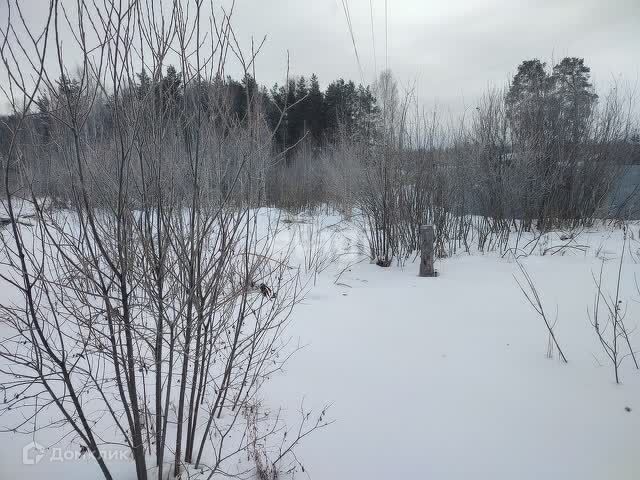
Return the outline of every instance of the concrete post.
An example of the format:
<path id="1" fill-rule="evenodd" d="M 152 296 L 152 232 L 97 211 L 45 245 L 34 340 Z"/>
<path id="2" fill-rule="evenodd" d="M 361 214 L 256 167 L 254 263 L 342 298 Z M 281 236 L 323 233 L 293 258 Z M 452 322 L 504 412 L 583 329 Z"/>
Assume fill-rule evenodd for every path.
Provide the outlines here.
<path id="1" fill-rule="evenodd" d="M 434 229 L 433 225 L 422 225 L 420 228 L 420 236 L 421 258 L 419 274 L 420 277 L 432 277 L 437 276 L 434 267 Z"/>

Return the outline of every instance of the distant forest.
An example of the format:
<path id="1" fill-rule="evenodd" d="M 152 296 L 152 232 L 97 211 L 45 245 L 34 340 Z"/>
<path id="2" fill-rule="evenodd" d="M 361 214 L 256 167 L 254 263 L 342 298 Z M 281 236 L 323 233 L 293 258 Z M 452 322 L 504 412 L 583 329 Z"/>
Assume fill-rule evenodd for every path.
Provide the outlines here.
<path id="1" fill-rule="evenodd" d="M 201 86 L 201 91 L 196 93 L 197 85 L 183 83 L 183 74 L 171 65 L 153 79 L 145 69 L 136 75 L 134 95 L 140 99 L 151 92 L 157 99 L 157 103 L 170 111 L 173 105 L 176 115 L 186 95 L 205 103 L 203 111 L 211 117 L 224 116 L 240 123 L 247 121 L 250 106 L 273 134 L 273 146 L 276 151 L 285 153 L 288 159 L 302 145 L 314 150 L 321 146 L 335 144 L 339 135 L 354 141 L 373 141 L 380 136 L 382 109 L 379 104 L 381 95 L 376 93 L 376 85 L 363 85 L 342 78 L 331 81 L 323 91 L 316 75 L 292 77 L 283 85 L 276 84 L 269 88 L 260 85 L 249 75 L 240 80 L 227 76 Z M 545 134 L 544 129 L 555 131 L 553 119 L 560 115 L 569 120 L 570 136 L 577 140 L 585 129 L 598 98 L 590 81 L 590 70 L 581 58 L 566 57 L 547 72 L 546 64 L 537 59 L 522 61 L 504 97 L 504 104 L 514 137 L 534 123 L 542 127 L 540 135 Z M 77 79 L 62 76 L 57 82 L 59 93 L 79 98 L 83 95 Z M 48 115 L 52 107 L 49 95 L 44 94 L 37 100 L 38 112 L 34 115 L 45 134 Z M 12 122 L 10 116 L 0 116 L 0 152 L 6 151 Z M 630 143 L 635 146 L 627 163 L 640 163 L 640 136 L 637 131 L 630 135 Z M 104 98 L 104 105 L 96 104 L 96 109 L 104 108 L 105 120 L 109 117 L 109 98 Z M 225 106 L 225 112 L 212 111 L 219 108 L 222 102 Z M 387 71 L 391 82 L 395 84 L 391 73 Z"/>
<path id="2" fill-rule="evenodd" d="M 371 136 L 380 111 L 370 86 L 357 85 L 352 81 L 340 78 L 331 82 L 324 91 L 320 87 L 316 74 L 309 77 L 301 76 L 290 80 L 284 85 L 275 84 L 271 89 L 261 86 L 249 75 L 239 81 L 229 76 L 215 81 L 210 85 L 203 85 L 199 95 L 194 94 L 197 85 L 183 85 L 183 75 L 173 66 L 168 66 L 160 77 L 153 80 L 145 70 L 137 74 L 135 92 L 130 92 L 140 99 L 151 92 L 158 100 L 157 104 L 169 109 L 175 106 L 176 116 L 184 96 L 198 97 L 205 105 L 203 110 L 213 117 L 223 114 L 212 110 L 220 108 L 220 98 L 224 98 L 225 109 L 224 116 L 241 123 L 247 120 L 249 107 L 260 110 L 258 113 L 274 136 L 274 146 L 278 151 L 290 153 L 304 140 L 304 144 L 316 147 L 322 144 L 334 142 L 339 131 L 352 138 L 363 139 Z M 73 97 L 82 97 L 78 79 L 63 77 L 57 81 L 59 93 Z M 43 95 L 37 100 L 38 111 L 34 116 L 40 120 L 42 130 L 46 130 L 47 117 L 53 107 L 49 95 Z M 9 134 L 6 127 L 11 125 L 11 116 L 0 117 L 3 126 L 0 130 L 0 151 L 6 151 Z M 108 118 L 109 102 L 108 97 L 102 106 L 97 104 L 97 109 L 104 108 L 105 118 Z M 211 99 L 212 92 L 217 92 L 218 98 Z"/>

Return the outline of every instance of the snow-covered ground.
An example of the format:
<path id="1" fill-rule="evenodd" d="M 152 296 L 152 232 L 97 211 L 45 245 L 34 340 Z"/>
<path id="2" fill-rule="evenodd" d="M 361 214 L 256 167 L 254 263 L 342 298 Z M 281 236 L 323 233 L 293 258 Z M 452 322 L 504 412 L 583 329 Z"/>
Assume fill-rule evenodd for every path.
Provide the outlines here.
<path id="1" fill-rule="evenodd" d="M 547 334 L 544 324 L 524 298 L 513 276 L 522 277 L 513 256 L 495 254 L 462 254 L 437 262 L 438 278 L 418 278 L 416 263 L 383 269 L 364 261 L 356 263 L 356 234 L 348 224 L 335 225 L 340 218 L 327 216 L 319 222 L 293 223 L 282 234 L 282 246 L 291 238 L 314 239 L 309 229 L 319 229 L 324 239 L 315 246 L 333 251 L 331 264 L 311 280 L 306 299 L 296 308 L 290 334 L 304 346 L 287 364 L 285 372 L 272 378 L 262 396 L 274 407 L 282 405 L 291 424 L 298 422 L 300 404 L 317 409 L 331 403 L 328 415 L 336 422 L 304 439 L 296 455 L 306 469 L 296 477 L 318 480 L 459 479 L 601 479 L 634 480 L 640 478 L 640 374 L 629 357 L 621 363 L 621 385 L 615 385 L 613 371 L 592 328 L 588 315 L 596 292 L 594 281 L 604 256 L 604 288 L 607 295 L 615 295 L 618 261 L 622 248 L 622 231 L 604 227 L 581 234 L 577 242 L 587 249 L 567 249 L 553 255 L 540 256 L 541 249 L 520 260 L 534 280 L 550 318 L 557 318 L 556 335 L 569 363 L 547 358 Z M 32 438 L 0 433 L 0 479 L 100 478 L 96 465 L 84 461 L 22 465 L 22 449 Z M 634 278 L 640 271 L 636 259 L 638 228 L 635 224 L 622 269 L 621 295 L 627 329 L 634 330 L 640 319 L 640 296 Z M 136 477 L 128 464 L 115 467 L 122 480 Z M 308 245 L 294 251 L 299 264 L 311 250 Z M 640 350 L 640 333 L 632 331 L 631 342 Z M 549 242 L 563 243 L 556 234 L 550 234 Z"/>
<path id="2" fill-rule="evenodd" d="M 326 272 L 297 311 L 294 330 L 307 345 L 288 366 L 286 374 L 272 381 L 268 398 L 287 403 L 293 411 L 302 395 L 306 404 L 333 402 L 330 414 L 337 422 L 305 441 L 299 453 L 312 479 L 515 479 L 640 479 L 640 375 L 629 357 L 622 363 L 622 385 L 617 385 L 587 315 L 596 291 L 592 274 L 598 275 L 602 256 L 612 259 L 605 264 L 606 290 L 614 296 L 617 262 L 622 246 L 622 232 L 603 230 L 582 234 L 577 243 L 590 245 L 585 253 L 573 250 L 551 256 L 534 255 L 520 260 L 536 283 L 545 306 L 553 320 L 557 311 L 557 337 L 570 363 L 546 358 L 547 335 L 543 322 L 527 304 L 513 277 L 521 275 L 514 260 L 496 255 L 461 255 L 438 262 L 439 278 L 418 278 L 416 265 L 386 269 L 362 262 L 341 275 L 338 286 Z M 625 320 L 629 329 L 635 328 L 640 318 L 639 294 L 634 279 L 640 268 L 627 253 L 622 272 L 622 298 L 628 311 Z M 635 347 L 640 349 L 640 335 L 634 335 Z M 555 234 L 549 239 L 563 244 Z"/>

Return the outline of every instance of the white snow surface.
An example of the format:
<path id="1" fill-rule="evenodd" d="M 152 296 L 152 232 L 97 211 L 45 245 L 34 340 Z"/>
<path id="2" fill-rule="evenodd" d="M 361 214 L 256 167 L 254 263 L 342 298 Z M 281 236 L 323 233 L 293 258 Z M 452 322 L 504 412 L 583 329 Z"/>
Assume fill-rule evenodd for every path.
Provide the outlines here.
<path id="1" fill-rule="evenodd" d="M 523 296 L 513 276 L 521 276 L 512 255 L 465 253 L 437 261 L 438 278 L 418 278 L 416 262 L 384 269 L 369 263 L 356 253 L 357 236 L 353 226 L 334 216 L 290 224 L 281 234 L 282 246 L 297 235 L 304 244 L 309 228 L 320 228 L 325 240 L 320 247 L 333 252 L 335 262 L 311 279 L 305 300 L 296 307 L 289 334 L 305 347 L 295 354 L 282 373 L 273 377 L 263 392 L 263 398 L 274 407 L 283 406 L 285 416 L 293 425 L 298 421 L 300 404 L 317 410 L 330 403 L 328 416 L 336 422 L 304 439 L 296 454 L 306 469 L 295 477 L 319 480 L 458 479 L 527 479 L 636 480 L 640 478 L 640 374 L 629 357 L 621 363 L 621 384 L 615 384 L 613 372 L 587 316 L 596 292 L 593 276 L 598 274 L 603 256 L 606 294 L 613 295 L 622 245 L 622 230 L 604 226 L 580 234 L 577 243 L 587 246 L 586 250 L 566 249 L 554 255 L 541 255 L 542 247 L 520 260 L 535 282 L 549 316 L 558 320 L 554 330 L 569 362 L 547 358 L 547 330 Z M 0 434 L 0 479 L 101 479 L 94 461 L 22 464 L 22 449 L 33 438 L 9 433 Z M 640 298 L 635 279 L 640 270 L 636 254 L 640 244 L 631 239 L 623 264 L 621 293 L 632 344 L 640 350 L 640 334 L 636 330 L 640 315 Z M 133 465 L 112 463 L 118 480 L 135 479 Z M 303 264 L 305 247 L 299 245 L 293 256 Z M 560 233 L 551 233 L 545 241 L 560 244 Z M 638 224 L 630 230 L 638 240 Z"/>

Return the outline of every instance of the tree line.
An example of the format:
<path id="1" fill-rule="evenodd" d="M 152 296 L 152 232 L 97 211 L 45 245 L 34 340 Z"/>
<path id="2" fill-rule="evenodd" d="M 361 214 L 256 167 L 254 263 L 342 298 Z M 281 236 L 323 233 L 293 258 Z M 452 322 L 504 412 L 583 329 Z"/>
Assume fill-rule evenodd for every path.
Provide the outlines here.
<path id="1" fill-rule="evenodd" d="M 281 85 L 277 83 L 270 88 L 260 86 L 249 73 L 240 80 L 216 77 L 211 82 L 201 81 L 199 85 L 183 85 L 183 74 L 170 64 L 164 72 L 160 71 L 153 79 L 145 69 L 136 74 L 135 85 L 129 93 L 139 99 L 151 92 L 164 107 L 177 113 L 184 96 L 199 99 L 207 116 L 222 116 L 222 112 L 213 110 L 213 104 L 219 104 L 219 98 L 225 98 L 226 110 L 224 114 L 239 122 L 246 121 L 250 106 L 260 112 L 269 130 L 273 132 L 273 147 L 289 157 L 302 142 L 316 149 L 323 145 L 336 143 L 339 135 L 371 141 L 381 134 L 382 111 L 374 85 L 364 85 L 342 78 L 334 80 L 323 90 L 316 75 L 291 78 Z M 549 69 L 546 64 L 538 59 L 525 60 L 519 66 L 505 97 L 513 143 L 521 142 L 526 138 L 548 139 L 548 150 L 552 151 L 559 133 L 556 128 L 561 118 L 566 123 L 560 135 L 577 145 L 599 98 L 590 80 L 590 69 L 582 58 L 566 57 Z M 46 137 L 47 121 L 53 107 L 49 94 L 38 96 L 36 120 Z M 69 93 L 72 98 L 81 98 L 78 80 L 62 75 L 57 82 L 60 93 Z M 0 151 L 7 149 L 12 120 L 10 115 L 1 117 Z M 629 143 L 635 145 L 629 163 L 640 163 L 640 134 L 636 130 L 629 135 Z M 108 97 L 103 106 L 105 120 L 109 117 L 110 102 Z"/>

